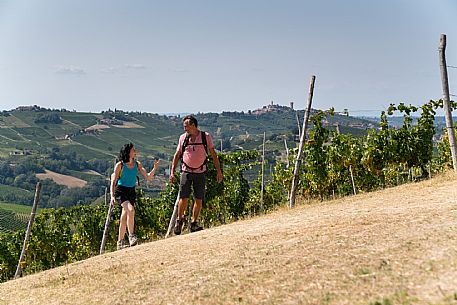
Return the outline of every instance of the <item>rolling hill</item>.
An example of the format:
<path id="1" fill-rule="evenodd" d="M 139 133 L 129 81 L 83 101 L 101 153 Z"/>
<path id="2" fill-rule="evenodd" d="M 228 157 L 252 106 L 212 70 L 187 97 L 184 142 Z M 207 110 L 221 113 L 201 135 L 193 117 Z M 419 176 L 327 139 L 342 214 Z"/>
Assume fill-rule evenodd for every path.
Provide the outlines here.
<path id="1" fill-rule="evenodd" d="M 179 134 L 183 133 L 181 118 L 177 116 L 170 116 L 138 112 L 108 111 L 101 113 L 92 113 L 72 112 L 65 110 L 52 110 L 34 106 L 29 106 L 1 113 L 0 120 L 0 156 L 14 155 L 18 157 L 29 154 L 46 153 L 50 150 L 57 148 L 63 152 L 75 152 L 87 159 L 97 158 L 112 159 L 116 156 L 120 147 L 125 143 L 131 141 L 137 146 L 139 152 L 143 158 L 158 157 L 168 161 L 174 152 Z M 277 137 L 285 135 L 293 138 L 297 131 L 296 111 L 288 107 L 276 105 L 270 105 L 253 112 L 196 113 L 201 129 L 211 132 L 216 144 L 225 139 L 226 150 L 237 149 L 241 146 L 245 149 L 253 149 L 258 148 L 262 141 L 264 131 L 270 139 L 270 148 L 275 149 L 284 148 L 283 139 Z M 366 129 L 376 125 L 369 121 L 337 114 L 328 118 L 327 124 L 332 125 L 339 122 L 342 132 L 357 134 L 366 133 Z M 303 111 L 297 111 L 299 117 L 303 118 Z"/>
<path id="2" fill-rule="evenodd" d="M 456 174 L 449 173 L 434 179 L 322 203 L 306 202 L 292 210 L 284 208 L 273 213 L 194 233 L 157 241 L 114 252 L 0 284 L 0 304 L 176 304 L 180 303 L 203 304 L 390 304 L 457 304 L 457 192 L 454 187 L 457 180 Z"/>

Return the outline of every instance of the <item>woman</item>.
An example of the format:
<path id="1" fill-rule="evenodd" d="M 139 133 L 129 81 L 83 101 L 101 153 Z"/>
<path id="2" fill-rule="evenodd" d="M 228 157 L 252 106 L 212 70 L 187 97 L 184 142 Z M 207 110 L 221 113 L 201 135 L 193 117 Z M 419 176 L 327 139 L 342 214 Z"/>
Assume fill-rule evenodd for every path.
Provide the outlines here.
<path id="1" fill-rule="evenodd" d="M 119 232 L 117 246 L 117 250 L 124 248 L 126 245 L 124 238 L 127 227 L 130 246 L 135 246 L 138 240 L 134 232 L 134 218 L 135 212 L 134 207 L 136 195 L 135 188 L 138 172 L 140 172 L 147 181 L 151 180 L 161 160 L 154 161 L 154 168 L 148 173 L 139 161 L 135 161 L 136 151 L 132 143 L 129 143 L 124 145 L 120 151 L 118 159 L 119 160 L 116 164 L 112 175 L 110 193 L 111 191 L 111 204 L 115 204 L 117 200 L 122 205 L 122 211 L 120 219 Z"/>

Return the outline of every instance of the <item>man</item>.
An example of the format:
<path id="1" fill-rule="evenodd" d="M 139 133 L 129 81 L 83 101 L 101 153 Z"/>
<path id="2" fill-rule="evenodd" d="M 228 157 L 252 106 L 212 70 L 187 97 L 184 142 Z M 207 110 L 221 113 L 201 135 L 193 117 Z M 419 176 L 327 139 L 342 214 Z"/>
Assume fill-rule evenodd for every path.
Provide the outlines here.
<path id="1" fill-rule="evenodd" d="M 208 148 L 217 172 L 217 182 L 220 183 L 223 178 L 218 158 L 213 144 L 211 135 L 206 132 L 201 132 L 198 128 L 198 123 L 195 117 L 189 115 L 183 118 L 183 125 L 185 133 L 180 136 L 178 145 L 172 163 L 170 178 L 170 182 L 175 183 L 176 179 L 174 174 L 176 166 L 179 160 L 183 161 L 181 165 L 180 194 L 180 199 L 178 205 L 178 215 L 174 230 L 175 235 L 181 235 L 184 219 L 184 212 L 187 206 L 192 185 L 194 192 L 194 204 L 190 229 L 190 232 L 200 231 L 204 228 L 198 225 L 197 221 L 203 202 L 205 191 L 205 179 L 207 150 Z"/>

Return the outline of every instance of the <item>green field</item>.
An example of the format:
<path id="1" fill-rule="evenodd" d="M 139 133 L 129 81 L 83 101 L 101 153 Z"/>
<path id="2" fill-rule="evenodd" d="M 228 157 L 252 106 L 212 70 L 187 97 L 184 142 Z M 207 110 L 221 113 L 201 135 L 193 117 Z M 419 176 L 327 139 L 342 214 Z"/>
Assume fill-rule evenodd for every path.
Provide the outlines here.
<path id="1" fill-rule="evenodd" d="M 17 214 L 30 214 L 32 209 L 32 206 L 23 205 L 10 203 L 0 202 L 0 209 L 5 210 L 7 210 L 13 212 Z M 39 209 L 41 208 L 37 208 L 37 211 L 41 210 Z"/>
<path id="2" fill-rule="evenodd" d="M 21 229 L 25 229 L 30 218 L 30 214 L 33 207 L 29 206 L 15 204 L 0 202 L 0 233 L 13 233 Z M 37 213 L 41 210 L 38 208 Z"/>

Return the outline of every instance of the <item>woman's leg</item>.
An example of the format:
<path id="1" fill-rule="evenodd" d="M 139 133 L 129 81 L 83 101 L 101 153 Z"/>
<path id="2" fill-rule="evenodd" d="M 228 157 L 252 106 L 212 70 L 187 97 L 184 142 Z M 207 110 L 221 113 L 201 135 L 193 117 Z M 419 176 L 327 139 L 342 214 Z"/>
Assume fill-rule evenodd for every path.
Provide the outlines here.
<path id="1" fill-rule="evenodd" d="M 122 208 L 120 220 L 119 230 L 118 241 L 120 241 L 124 239 L 124 237 L 126 230 L 128 214 L 125 207 L 124 206 L 125 202 L 121 204 L 123 208 Z"/>
<path id="2" fill-rule="evenodd" d="M 134 234 L 134 222 L 135 210 L 133 205 L 128 201 L 126 201 L 125 204 L 125 206 L 123 205 L 125 212 L 126 210 L 127 218 L 127 227 L 129 235 Z"/>
<path id="3" fill-rule="evenodd" d="M 137 244 L 138 240 L 135 234 L 134 233 L 134 224 L 135 210 L 133 205 L 129 202 L 127 202 L 126 206 L 125 204 L 125 209 L 127 212 L 127 226 L 129 234 L 129 244 L 130 246 L 134 246 Z"/>

